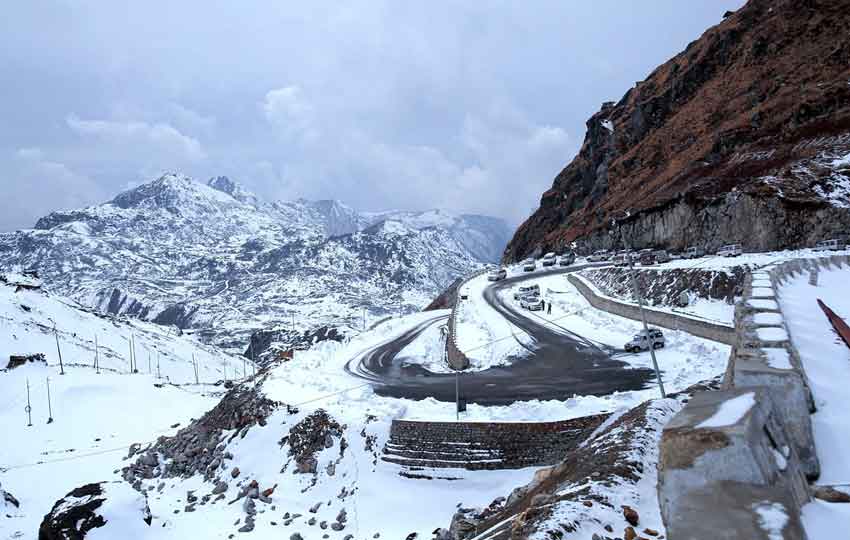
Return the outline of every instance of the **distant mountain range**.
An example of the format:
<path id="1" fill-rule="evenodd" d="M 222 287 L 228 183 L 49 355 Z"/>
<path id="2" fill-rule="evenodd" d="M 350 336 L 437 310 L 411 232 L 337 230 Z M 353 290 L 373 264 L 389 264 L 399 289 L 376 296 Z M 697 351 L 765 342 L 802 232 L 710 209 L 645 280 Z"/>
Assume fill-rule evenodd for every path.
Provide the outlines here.
<path id="1" fill-rule="evenodd" d="M 265 203 L 231 179 L 221 176 L 202 184 L 182 175 L 169 174 L 120 194 L 108 203 L 76 210 L 54 212 L 38 220 L 34 229 L 0 234 L 0 266 L 8 270 L 36 270 L 50 289 L 100 311 L 124 314 L 193 331 L 207 341 L 235 352 L 243 352 L 254 332 L 264 331 L 263 350 L 272 342 L 283 349 L 335 328 L 340 336 L 385 316 L 419 310 L 455 279 L 499 259 L 511 232 L 505 221 L 487 216 L 453 214 L 442 210 L 361 213 L 335 200 Z"/>

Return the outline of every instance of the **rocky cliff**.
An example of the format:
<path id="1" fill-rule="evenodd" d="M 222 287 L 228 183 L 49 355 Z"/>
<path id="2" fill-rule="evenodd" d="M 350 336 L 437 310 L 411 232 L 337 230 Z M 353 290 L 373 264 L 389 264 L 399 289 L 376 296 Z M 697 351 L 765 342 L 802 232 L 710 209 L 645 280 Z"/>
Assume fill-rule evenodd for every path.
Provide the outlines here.
<path id="1" fill-rule="evenodd" d="M 522 224 L 505 251 L 504 260 L 517 260 L 537 250 L 559 249 L 576 241 L 582 248 L 658 246 L 676 250 L 695 243 L 713 249 L 724 243 L 741 242 L 746 249 L 761 250 L 808 245 L 823 238 L 850 232 L 850 3 L 846 0 L 751 0 L 735 13 L 731 13 L 626 93 L 618 103 L 608 102 L 587 121 L 587 134 L 577 157 L 555 178 L 552 188 L 543 194 L 539 209 Z"/>

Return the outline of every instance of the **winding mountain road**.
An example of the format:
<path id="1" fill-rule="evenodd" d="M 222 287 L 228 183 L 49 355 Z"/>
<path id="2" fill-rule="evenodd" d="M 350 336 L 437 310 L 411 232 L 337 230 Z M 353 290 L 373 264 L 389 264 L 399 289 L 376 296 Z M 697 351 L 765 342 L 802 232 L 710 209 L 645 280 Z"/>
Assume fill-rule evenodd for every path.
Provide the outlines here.
<path id="1" fill-rule="evenodd" d="M 613 392 L 643 389 L 654 376 L 652 370 L 629 367 L 627 363 L 613 358 L 613 352 L 565 329 L 555 329 L 543 320 L 519 311 L 512 305 L 502 301 L 498 292 L 518 283 L 550 275 L 570 273 L 583 269 L 588 265 L 540 271 L 512 277 L 493 284 L 485 289 L 484 297 L 487 303 L 530 337 L 529 354 L 507 365 L 474 372 L 461 372 L 459 376 L 460 395 L 470 403 L 485 405 L 505 405 L 516 401 L 557 399 L 564 400 L 574 395 L 605 395 Z M 403 334 L 364 352 L 349 362 L 345 369 L 358 377 L 373 381 L 376 394 L 400 398 L 421 399 L 432 397 L 441 401 L 455 401 L 456 374 L 434 373 L 417 364 L 402 363 L 397 360 L 398 354 L 430 326 L 447 320 L 445 315 L 421 323 Z"/>

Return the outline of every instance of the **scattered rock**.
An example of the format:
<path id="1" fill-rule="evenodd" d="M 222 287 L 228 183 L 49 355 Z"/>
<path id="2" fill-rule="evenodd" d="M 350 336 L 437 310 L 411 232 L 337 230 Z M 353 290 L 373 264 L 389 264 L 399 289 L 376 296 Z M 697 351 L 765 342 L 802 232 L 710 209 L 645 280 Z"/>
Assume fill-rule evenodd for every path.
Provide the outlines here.
<path id="1" fill-rule="evenodd" d="M 125 520 L 123 526 L 134 530 L 111 531 L 104 533 L 104 537 L 134 536 L 150 525 L 152 518 L 145 495 L 135 491 L 123 482 L 103 482 L 84 485 L 71 491 L 64 497 L 56 502 L 40 524 L 38 536 L 39 540 L 52 540 L 83 539 L 90 530 L 107 526 L 107 521 L 103 516 L 104 510 L 108 508 L 110 514 L 138 515 L 138 523 L 134 524 L 131 520 Z"/>
<path id="2" fill-rule="evenodd" d="M 316 524 L 317 520 L 315 517 L 311 517 L 308 521 L 308 525 L 312 526 Z"/>
<path id="3" fill-rule="evenodd" d="M 637 534 L 632 526 L 627 526 L 624 531 L 624 535 L 623 536 L 624 540 L 634 540 L 637 538 Z"/>
<path id="4" fill-rule="evenodd" d="M 644 534 L 655 537 L 659 535 L 659 532 L 656 530 L 648 528 L 645 528 L 643 532 Z"/>
<path id="5" fill-rule="evenodd" d="M 837 490 L 831 487 L 819 487 L 814 490 L 814 497 L 821 500 L 832 503 L 850 503 L 850 494 Z"/>
<path id="6" fill-rule="evenodd" d="M 638 525 L 639 520 L 639 516 L 638 512 L 629 506 L 622 506 L 623 512 L 624 517 L 629 524 L 634 527 Z"/>
<path id="7" fill-rule="evenodd" d="M 582 502 L 585 507 L 592 507 L 593 505 L 593 503 L 591 501 L 587 500 Z"/>
<path id="8" fill-rule="evenodd" d="M 238 477 L 240 473 L 240 469 L 238 467 L 234 467 L 231 471 L 231 476 L 232 478 L 236 478 Z"/>
<path id="9" fill-rule="evenodd" d="M 296 532 L 291 535 L 289 540 L 303 540 L 303 538 L 300 534 Z"/>
<path id="10" fill-rule="evenodd" d="M 222 494 L 226 492 L 228 488 L 228 485 L 224 481 L 218 480 L 215 485 L 214 489 L 212 490 L 212 494 L 215 495 Z"/>

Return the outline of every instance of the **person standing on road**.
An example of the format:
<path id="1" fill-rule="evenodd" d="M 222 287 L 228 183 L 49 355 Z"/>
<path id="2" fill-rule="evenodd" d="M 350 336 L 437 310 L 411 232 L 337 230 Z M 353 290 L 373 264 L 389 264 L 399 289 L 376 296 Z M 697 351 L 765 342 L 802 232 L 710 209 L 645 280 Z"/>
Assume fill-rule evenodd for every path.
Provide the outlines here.
<path id="1" fill-rule="evenodd" d="M 552 304 L 550 300 L 547 304 L 547 315 L 551 315 L 551 310 Z"/>

